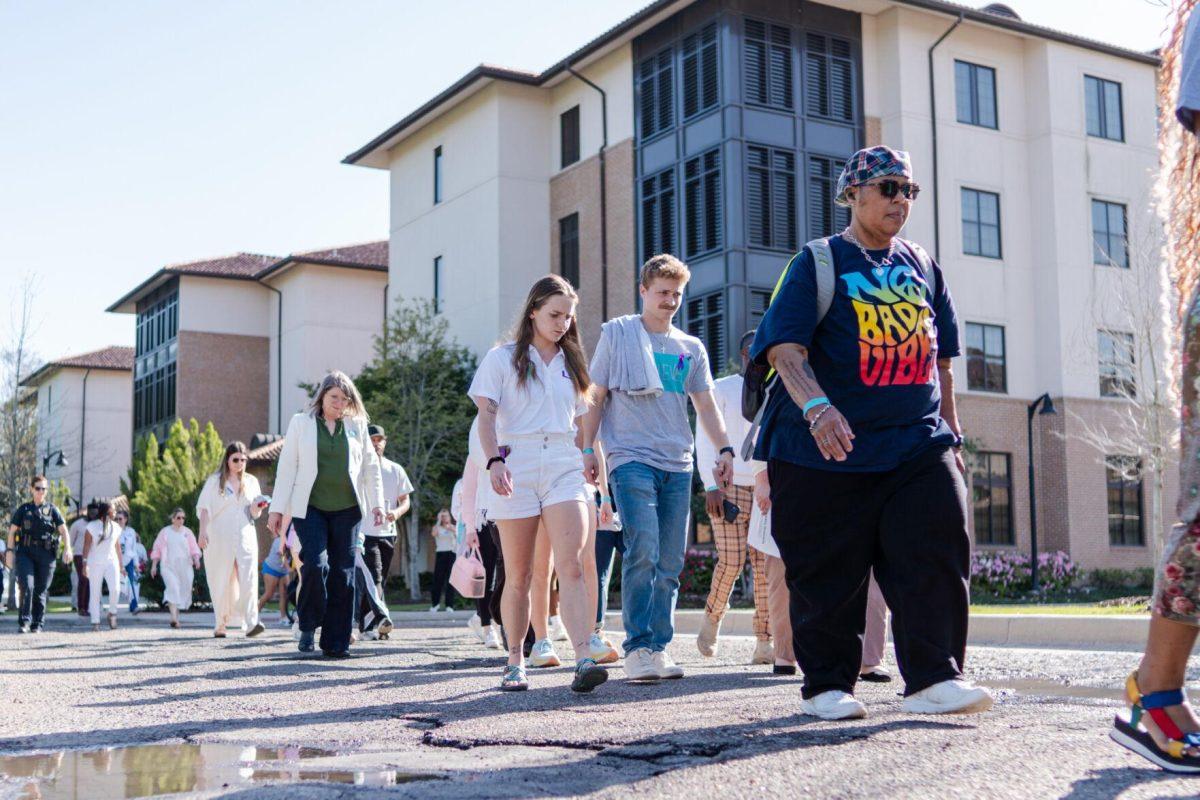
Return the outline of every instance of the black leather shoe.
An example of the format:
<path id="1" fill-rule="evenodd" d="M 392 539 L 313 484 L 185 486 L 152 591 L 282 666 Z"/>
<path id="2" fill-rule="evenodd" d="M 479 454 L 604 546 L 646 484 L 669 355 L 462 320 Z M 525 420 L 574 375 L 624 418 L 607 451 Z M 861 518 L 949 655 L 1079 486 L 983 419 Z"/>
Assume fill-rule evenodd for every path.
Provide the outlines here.
<path id="1" fill-rule="evenodd" d="M 892 676 L 885 671 L 879 668 L 875 668 L 868 672 L 860 674 L 859 679 L 866 682 L 881 683 L 887 683 L 892 681 Z"/>
<path id="2" fill-rule="evenodd" d="M 348 650 L 336 651 L 331 651 L 327 650 L 322 652 L 326 658 L 335 659 L 348 659 L 352 657 Z"/>
<path id="3" fill-rule="evenodd" d="M 306 632 L 302 631 L 298 645 L 298 650 L 303 653 L 312 653 L 315 649 L 314 638 L 315 640 L 314 632 Z"/>
<path id="4" fill-rule="evenodd" d="M 797 667 L 794 665 L 783 665 L 775 664 L 773 667 L 773 674 L 778 675 L 789 675 L 793 676 L 797 674 Z"/>

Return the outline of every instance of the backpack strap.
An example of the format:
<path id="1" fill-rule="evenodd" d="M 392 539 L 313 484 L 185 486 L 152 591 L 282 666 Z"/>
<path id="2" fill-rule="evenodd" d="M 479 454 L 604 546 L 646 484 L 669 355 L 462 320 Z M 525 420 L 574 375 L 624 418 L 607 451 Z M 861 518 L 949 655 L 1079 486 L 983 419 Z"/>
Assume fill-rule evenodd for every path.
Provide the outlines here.
<path id="1" fill-rule="evenodd" d="M 938 289 L 938 283 L 932 260 L 926 251 L 919 244 L 903 239 L 899 239 L 902 244 L 917 261 L 930 291 L 930 305 L 932 309 L 932 302 L 937 297 Z"/>
<path id="2" fill-rule="evenodd" d="M 814 259 L 817 299 L 816 309 L 817 313 L 814 325 L 820 323 L 830 310 L 834 296 L 836 277 L 829 237 L 812 240 L 805 246 L 812 252 Z"/>

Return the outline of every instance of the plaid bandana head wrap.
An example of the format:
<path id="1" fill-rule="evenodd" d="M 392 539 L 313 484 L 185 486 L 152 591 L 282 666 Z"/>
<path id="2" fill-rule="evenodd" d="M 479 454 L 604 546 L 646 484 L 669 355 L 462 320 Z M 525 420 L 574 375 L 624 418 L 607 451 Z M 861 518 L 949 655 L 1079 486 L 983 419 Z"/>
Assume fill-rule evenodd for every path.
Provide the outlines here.
<path id="1" fill-rule="evenodd" d="M 849 205 L 845 192 L 848 188 L 862 185 L 883 176 L 898 176 L 912 179 L 912 170 L 909 155 L 906 151 L 898 151 L 882 145 L 859 150 L 848 159 L 837 181 L 835 203 L 844 206 Z"/>

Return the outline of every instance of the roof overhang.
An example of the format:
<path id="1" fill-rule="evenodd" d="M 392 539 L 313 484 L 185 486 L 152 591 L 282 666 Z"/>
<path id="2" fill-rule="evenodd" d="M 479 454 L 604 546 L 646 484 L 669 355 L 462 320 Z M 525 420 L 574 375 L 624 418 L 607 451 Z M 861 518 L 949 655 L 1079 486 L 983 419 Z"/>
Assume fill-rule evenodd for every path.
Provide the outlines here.
<path id="1" fill-rule="evenodd" d="M 163 285 L 176 276 L 174 272 L 165 269 L 161 269 L 109 306 L 106 311 L 112 313 L 136 313 L 136 306 L 138 301 Z"/>
<path id="2" fill-rule="evenodd" d="M 114 366 L 89 366 L 73 364 L 65 364 L 58 362 L 49 362 L 36 370 L 20 382 L 20 386 L 35 388 L 62 370 L 132 372 L 131 368 Z"/>
<path id="3" fill-rule="evenodd" d="M 368 264 L 334 259 L 316 258 L 307 258 L 300 256 L 288 256 L 270 267 L 258 276 L 257 280 L 261 282 L 280 277 L 285 272 L 297 266 L 306 265 L 323 266 L 385 273 L 389 270 L 387 265 Z"/>
<path id="4" fill-rule="evenodd" d="M 678 11 L 698 0 L 656 0 L 538 75 L 485 64 L 476 67 L 453 84 L 376 137 L 343 159 L 342 163 L 382 169 L 388 168 L 390 160 L 389 151 L 406 138 L 474 94 L 496 81 L 506 81 L 531 86 L 550 87 L 570 77 L 570 69 L 579 69 L 624 45 Z M 1161 63 L 1157 55 L 1130 50 L 943 0 L 880 0 L 884 6 L 902 5 L 990 26 L 1083 48 L 1156 67 Z"/>

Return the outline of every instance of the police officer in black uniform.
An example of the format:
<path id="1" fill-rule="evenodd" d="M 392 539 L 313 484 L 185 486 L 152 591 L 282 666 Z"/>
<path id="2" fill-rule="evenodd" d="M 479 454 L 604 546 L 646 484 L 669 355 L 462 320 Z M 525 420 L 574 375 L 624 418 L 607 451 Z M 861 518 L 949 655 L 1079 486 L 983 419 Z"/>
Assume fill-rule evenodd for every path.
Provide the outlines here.
<path id="1" fill-rule="evenodd" d="M 62 558 L 65 564 L 71 563 L 73 557 L 68 533 L 62 513 L 51 503 L 46 500 L 50 482 L 39 474 L 31 482 L 33 500 L 18 507 L 13 514 L 8 532 L 6 558 L 11 569 L 15 560 L 17 582 L 20 586 L 19 629 L 21 633 L 41 632 L 43 623 L 48 592 L 54 571 L 58 545 L 56 534 L 63 544 Z"/>

